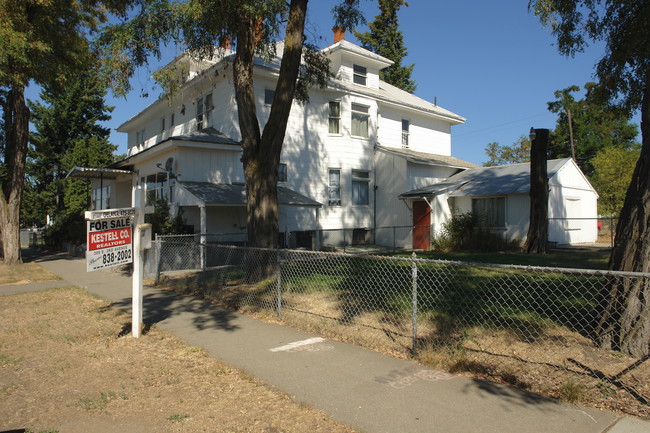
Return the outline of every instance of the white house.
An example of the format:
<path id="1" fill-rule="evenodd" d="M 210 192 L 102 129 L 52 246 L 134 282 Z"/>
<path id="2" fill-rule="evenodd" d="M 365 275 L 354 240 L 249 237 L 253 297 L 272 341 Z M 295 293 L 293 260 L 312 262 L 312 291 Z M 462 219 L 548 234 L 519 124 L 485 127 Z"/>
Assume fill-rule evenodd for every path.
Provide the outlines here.
<path id="1" fill-rule="evenodd" d="M 413 209 L 422 209 L 422 213 L 430 213 L 433 228 L 441 228 L 435 221 L 443 221 L 455 214 L 474 212 L 482 216 L 484 223 L 490 230 L 501 233 L 505 238 L 525 240 L 528 229 L 530 214 L 530 163 L 473 168 L 454 175 L 440 182 L 401 194 L 401 198 L 410 203 Z M 549 225 L 548 241 L 560 244 L 595 243 L 597 236 L 597 193 L 576 164 L 571 158 L 547 161 L 547 169 L 549 184 L 549 201 L 548 205 Z"/>
<path id="2" fill-rule="evenodd" d="M 441 179 L 474 165 L 451 157 L 451 128 L 466 121 L 463 117 L 381 81 L 378 72 L 393 62 L 342 39 L 323 49 L 335 77 L 326 88 L 311 88 L 309 104 L 293 104 L 281 157 L 279 194 L 281 232 L 293 232 L 297 243 L 309 246 L 336 242 L 338 233 L 327 229 L 357 229 L 355 236 L 364 236 L 363 229 L 385 225 L 412 225 L 411 210 L 397 197 L 400 193 Z M 144 186 L 148 206 L 156 198 L 167 197 L 174 213 L 182 209 L 184 219 L 200 233 L 246 233 L 246 211 L 240 140 L 232 78 L 232 51 L 223 50 L 214 59 L 199 62 L 187 54 L 180 55 L 169 66 L 184 71 L 186 81 L 172 103 L 163 97 L 120 126 L 117 130 L 128 134 L 128 157 L 101 173 L 103 179 L 94 181 L 95 206 L 110 207 L 129 205 L 131 185 Z M 254 78 L 258 117 L 262 128 L 267 120 L 279 69 L 279 58 L 269 62 L 257 61 Z M 407 235 L 399 243 L 408 246 L 412 240 Z M 314 236 L 315 230 L 324 230 L 319 238 Z M 135 173 L 132 180 L 124 175 L 129 172 Z"/>
<path id="3" fill-rule="evenodd" d="M 370 241 L 380 245 L 421 248 L 428 246 L 430 226 L 436 231 L 455 211 L 472 209 L 472 203 L 480 200 L 451 187 L 467 173 L 478 173 L 486 170 L 451 156 L 451 128 L 466 121 L 463 117 L 381 81 L 378 71 L 390 65 L 391 61 L 347 41 L 339 35 L 334 44 L 322 49 L 336 78 L 330 80 L 326 88 L 311 88 L 309 104 L 293 104 L 283 145 L 279 175 L 280 244 L 318 248 L 329 244 L 340 245 L 348 228 L 346 243 Z M 135 199 L 130 192 L 142 188 L 146 199 L 145 212 L 152 212 L 154 199 L 168 199 L 172 213 L 180 212 L 197 233 L 222 233 L 244 237 L 246 229 L 246 203 L 239 131 L 232 75 L 233 51 L 222 49 L 213 59 L 200 61 L 185 53 L 166 66 L 181 72 L 184 83 L 172 102 L 163 97 L 120 126 L 117 130 L 128 134 L 128 157 L 107 169 L 80 169 L 77 174 L 93 178 L 93 207 L 98 208 L 128 207 Z M 581 187 L 595 198 L 593 190 L 585 179 L 576 173 L 577 167 L 565 162 L 552 180 L 564 186 L 557 191 L 565 197 L 550 209 L 553 215 L 595 214 L 595 201 L 583 209 L 587 192 L 577 194 Z M 526 187 L 520 185 L 520 190 L 504 191 L 497 188 L 488 194 L 499 204 L 504 199 L 508 214 L 500 227 L 509 236 L 525 235 L 527 220 Z M 258 117 L 263 129 L 268 118 L 279 71 L 280 58 L 269 61 L 257 60 L 254 75 Z M 374 239 L 367 240 L 368 228 L 374 228 Z M 496 173 L 505 168 L 493 168 L 484 173 Z M 574 184 L 571 196 L 565 186 Z"/>

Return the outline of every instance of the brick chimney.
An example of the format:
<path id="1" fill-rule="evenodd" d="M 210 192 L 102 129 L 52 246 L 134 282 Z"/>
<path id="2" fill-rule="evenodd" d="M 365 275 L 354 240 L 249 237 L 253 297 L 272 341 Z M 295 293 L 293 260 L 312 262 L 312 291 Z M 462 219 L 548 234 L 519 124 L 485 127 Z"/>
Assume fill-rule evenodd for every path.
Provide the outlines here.
<path id="1" fill-rule="evenodd" d="M 341 26 L 336 26 L 332 28 L 334 35 L 334 43 L 337 43 L 345 39 L 345 28 Z"/>

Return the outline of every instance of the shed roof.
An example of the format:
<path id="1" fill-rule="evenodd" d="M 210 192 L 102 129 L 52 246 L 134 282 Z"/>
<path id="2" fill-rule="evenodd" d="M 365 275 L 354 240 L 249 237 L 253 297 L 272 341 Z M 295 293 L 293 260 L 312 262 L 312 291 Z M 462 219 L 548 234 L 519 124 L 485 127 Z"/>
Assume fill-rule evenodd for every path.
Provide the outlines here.
<path id="1" fill-rule="evenodd" d="M 483 196 L 505 194 L 529 193 L 530 187 L 530 163 L 523 163 L 501 166 L 472 168 L 454 175 L 442 182 L 425 187 L 406 192 L 400 195 L 401 198 L 416 197 L 439 194 L 443 192 L 448 192 L 450 196 Z M 547 170 L 548 178 L 551 179 L 571 158 L 547 160 Z"/>

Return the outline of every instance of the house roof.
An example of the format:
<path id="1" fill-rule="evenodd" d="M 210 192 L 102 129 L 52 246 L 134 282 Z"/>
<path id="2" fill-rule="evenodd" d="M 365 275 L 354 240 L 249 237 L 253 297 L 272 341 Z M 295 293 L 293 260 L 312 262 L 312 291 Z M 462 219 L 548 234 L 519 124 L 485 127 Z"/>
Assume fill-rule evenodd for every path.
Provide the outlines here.
<path id="1" fill-rule="evenodd" d="M 479 167 L 478 165 L 451 156 L 434 154 L 422 152 L 414 151 L 410 149 L 401 148 L 401 149 L 382 146 L 380 145 L 376 145 L 377 149 L 384 152 L 400 155 L 406 158 L 408 161 L 420 164 L 432 165 L 457 168 L 462 168 L 466 169 Z"/>
<path id="2" fill-rule="evenodd" d="M 419 197 L 439 194 L 447 191 L 451 197 L 462 196 L 482 196 L 506 194 L 528 193 L 530 189 L 530 163 L 525 163 L 490 167 L 482 167 L 472 168 L 454 175 L 442 182 L 403 193 L 399 198 Z M 570 158 L 547 161 L 547 173 L 550 180 L 561 168 L 571 160 Z"/>
<path id="3" fill-rule="evenodd" d="M 245 185 L 241 184 L 218 184 L 206 182 L 198 182 L 182 181 L 177 183 L 180 185 L 207 205 L 246 205 L 246 196 Z M 278 204 L 307 207 L 322 207 L 320 203 L 295 191 L 285 187 L 278 187 Z"/>

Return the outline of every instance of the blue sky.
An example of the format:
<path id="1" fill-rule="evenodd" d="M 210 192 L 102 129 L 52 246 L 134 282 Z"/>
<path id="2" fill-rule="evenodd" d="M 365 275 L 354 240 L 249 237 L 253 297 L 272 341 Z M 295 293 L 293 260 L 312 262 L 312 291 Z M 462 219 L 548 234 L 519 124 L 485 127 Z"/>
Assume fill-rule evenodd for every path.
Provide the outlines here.
<path id="1" fill-rule="evenodd" d="M 479 164 L 488 159 L 484 150 L 487 144 L 495 141 L 503 145 L 510 145 L 522 135 L 527 135 L 530 127 L 554 129 L 556 117 L 547 110 L 547 102 L 554 99 L 553 92 L 574 85 L 582 86 L 593 79 L 594 65 L 602 54 L 603 46 L 594 46 L 573 58 L 562 57 L 558 52 L 549 29 L 542 27 L 537 17 L 527 11 L 528 0 L 502 0 L 494 2 L 463 0 L 444 2 L 425 0 L 409 0 L 409 7 L 403 7 L 398 15 L 408 53 L 402 64 L 416 64 L 412 77 L 417 83 L 416 95 L 432 102 L 436 98 L 439 105 L 466 118 L 466 123 L 452 128 L 452 156 Z M 108 124 L 113 130 L 151 103 L 161 94 L 148 77 L 158 66 L 154 66 L 138 71 L 132 82 L 134 90 L 124 99 L 109 98 L 109 103 L 115 106 L 112 119 Z M 332 20 L 330 11 L 334 2 L 323 0 L 311 0 L 306 31 L 310 39 L 322 47 L 332 43 Z M 375 1 L 361 0 L 366 19 L 371 22 L 378 11 Z M 118 153 L 126 153 L 126 134 L 112 132 L 111 141 L 118 146 Z M 179 51 L 171 47 L 164 50 L 166 60 L 171 60 Z M 346 39 L 357 42 L 349 31 Z M 149 93 L 149 98 L 142 98 L 143 91 Z M 639 123 L 638 113 L 632 121 Z"/>

